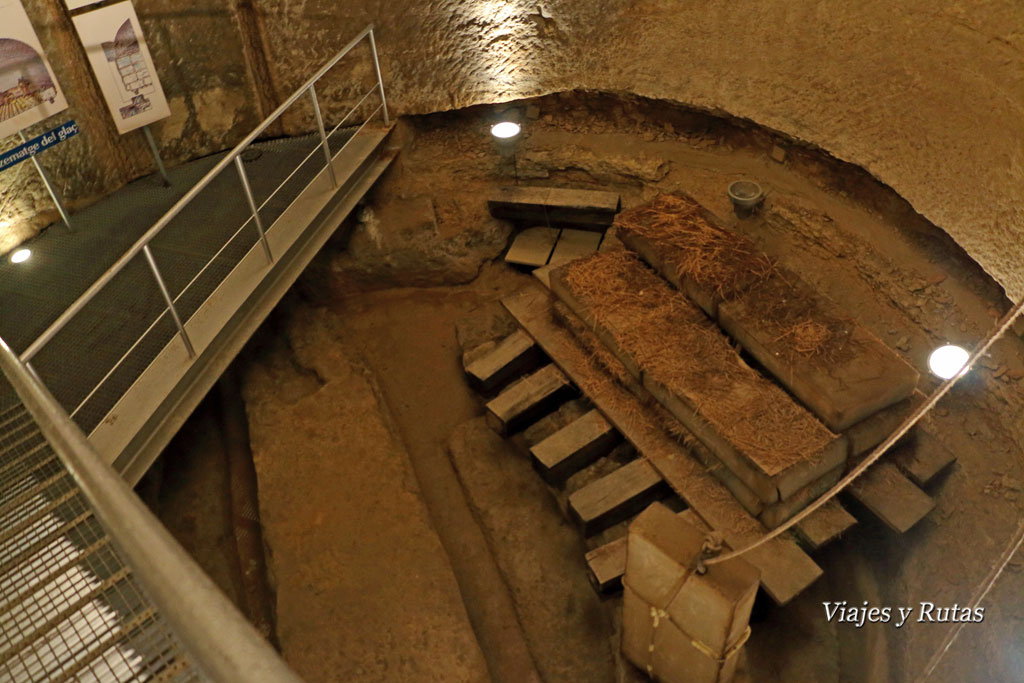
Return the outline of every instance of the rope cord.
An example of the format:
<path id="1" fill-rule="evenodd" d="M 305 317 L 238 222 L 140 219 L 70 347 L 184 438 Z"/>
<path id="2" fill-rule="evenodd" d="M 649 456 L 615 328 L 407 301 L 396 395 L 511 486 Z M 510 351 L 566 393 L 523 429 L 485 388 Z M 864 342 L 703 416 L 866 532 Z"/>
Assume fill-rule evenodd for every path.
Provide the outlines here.
<path id="1" fill-rule="evenodd" d="M 802 521 L 834 497 L 851 483 L 884 454 L 931 410 L 937 403 L 967 372 L 1011 326 L 1024 308 L 1024 299 L 1021 299 L 1003 318 L 993 331 L 973 352 L 964 366 L 964 370 L 941 384 L 931 396 L 897 427 L 895 431 L 873 450 L 870 455 L 813 503 L 785 523 L 745 546 L 716 557 L 706 559 L 704 564 L 713 565 L 739 557 L 768 543 Z"/>

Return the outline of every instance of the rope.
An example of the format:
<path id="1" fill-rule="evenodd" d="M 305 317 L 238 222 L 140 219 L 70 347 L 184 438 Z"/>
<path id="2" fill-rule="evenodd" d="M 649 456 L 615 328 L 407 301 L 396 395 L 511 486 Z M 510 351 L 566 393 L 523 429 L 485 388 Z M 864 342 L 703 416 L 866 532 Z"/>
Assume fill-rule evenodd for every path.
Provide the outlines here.
<path id="1" fill-rule="evenodd" d="M 813 503 L 782 525 L 742 547 L 719 556 L 705 560 L 705 564 L 712 565 L 739 557 L 768 543 L 802 521 L 834 497 L 851 483 L 884 454 L 934 407 L 988 350 L 1000 336 L 1008 330 L 1024 308 L 1024 299 L 1021 299 L 1003 318 L 994 330 L 973 352 L 961 372 L 941 384 L 935 392 L 920 406 L 888 437 L 866 458 L 835 485 Z"/>

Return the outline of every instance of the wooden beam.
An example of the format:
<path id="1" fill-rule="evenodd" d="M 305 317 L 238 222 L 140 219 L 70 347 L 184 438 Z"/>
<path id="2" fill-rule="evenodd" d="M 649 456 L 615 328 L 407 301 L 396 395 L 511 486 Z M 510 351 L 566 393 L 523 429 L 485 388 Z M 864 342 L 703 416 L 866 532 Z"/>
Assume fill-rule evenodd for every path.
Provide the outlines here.
<path id="1" fill-rule="evenodd" d="M 659 473 L 646 459 L 641 457 L 634 460 L 611 473 L 579 489 L 569 496 L 568 505 L 571 516 L 579 523 L 586 537 L 636 515 L 651 503 L 668 495 L 671 491 Z"/>
<path id="2" fill-rule="evenodd" d="M 588 231 L 568 228 L 563 230 L 549 260 L 550 265 L 559 265 L 595 253 L 598 249 L 602 236 L 601 232 Z"/>
<path id="3" fill-rule="evenodd" d="M 568 477 L 610 451 L 620 439 L 620 435 L 604 418 L 598 410 L 591 410 L 560 430 L 530 448 L 535 468 L 548 483 L 558 485 L 565 481 Z"/>
<path id="4" fill-rule="evenodd" d="M 577 226 L 601 231 L 611 225 L 621 206 L 620 196 L 613 192 L 547 187 L 529 187 L 518 186 L 498 188 L 488 201 L 490 212 L 496 218 L 550 226 Z"/>
<path id="5" fill-rule="evenodd" d="M 837 499 L 833 498 L 795 526 L 796 536 L 811 549 L 816 550 L 836 539 L 856 524 L 857 520 L 844 509 Z"/>
<path id="6" fill-rule="evenodd" d="M 542 353 L 531 337 L 521 330 L 517 331 L 500 342 L 493 349 L 466 365 L 465 369 L 470 385 L 481 394 L 490 395 L 515 378 L 536 368 L 544 358 Z"/>
<path id="7" fill-rule="evenodd" d="M 549 364 L 510 386 L 486 404 L 488 424 L 501 435 L 507 435 L 519 431 L 552 410 L 574 393 L 574 389 L 564 374 L 554 364 Z"/>
<path id="8" fill-rule="evenodd" d="M 847 489 L 854 498 L 897 533 L 905 533 L 922 519 L 934 508 L 935 504 L 931 498 L 902 474 L 896 466 L 888 462 L 880 462 L 873 465 L 863 474 L 851 483 Z"/>
<path id="9" fill-rule="evenodd" d="M 547 264 L 559 237 L 559 230 L 547 227 L 529 227 L 517 233 L 505 256 L 504 261 L 518 265 L 538 267 Z"/>
<path id="10" fill-rule="evenodd" d="M 505 307 L 616 428 L 659 472 L 673 490 L 712 528 L 719 532 L 730 546 L 739 547 L 764 535 L 767 530 L 737 502 L 731 493 L 662 428 L 655 413 L 609 376 L 571 334 L 554 321 L 551 303 L 547 293 L 538 287 L 528 288 L 502 301 Z M 745 558 L 760 569 L 762 586 L 778 604 L 785 604 L 819 578 L 823 572 L 797 545 L 791 537 L 782 536 L 747 554 Z"/>
<path id="11" fill-rule="evenodd" d="M 918 486 L 924 487 L 941 472 L 952 465 L 956 460 L 956 455 L 945 446 L 939 438 L 929 431 L 923 424 L 919 424 L 908 441 L 899 445 L 891 457 L 892 461 Z"/>
<path id="12" fill-rule="evenodd" d="M 589 551 L 585 557 L 588 569 L 588 577 L 597 592 L 605 595 L 617 592 L 622 589 L 621 579 L 625 572 L 627 556 L 627 537 L 623 536 L 610 542 Z M 706 534 L 710 529 L 699 516 L 689 509 L 679 512 L 679 516 Z"/>
<path id="13" fill-rule="evenodd" d="M 634 259 L 624 260 L 619 256 L 607 253 L 583 263 L 564 265 L 551 273 L 551 291 L 585 322 L 642 386 L 767 505 L 785 499 L 846 462 L 848 446 L 844 437 L 833 434 L 788 394 L 744 363 L 722 332 L 682 295 Z M 629 301 L 616 301 L 593 291 L 577 292 L 569 283 L 570 273 L 578 273 L 581 267 L 609 293 L 627 286 L 637 290 Z M 763 411 L 744 416 L 754 433 L 735 434 L 736 410 L 721 407 L 727 404 L 772 406 L 786 413 L 788 423 L 783 427 L 773 413 L 770 420 Z M 643 345 L 654 338 L 671 343 L 677 370 L 669 370 L 649 362 L 641 363 Z M 774 444 L 784 440 L 791 429 L 805 434 L 807 449 L 791 449 L 782 462 Z M 667 310 L 672 312 L 651 316 L 652 310 Z M 719 378 L 713 385 L 707 381 L 709 374 Z"/>

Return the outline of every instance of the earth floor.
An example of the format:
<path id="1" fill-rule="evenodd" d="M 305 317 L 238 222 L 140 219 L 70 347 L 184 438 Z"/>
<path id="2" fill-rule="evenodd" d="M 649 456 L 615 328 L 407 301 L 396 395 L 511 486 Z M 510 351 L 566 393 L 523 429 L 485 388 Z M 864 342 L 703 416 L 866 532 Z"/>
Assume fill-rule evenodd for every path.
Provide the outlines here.
<path id="1" fill-rule="evenodd" d="M 481 429 L 482 404 L 463 381 L 456 327 L 463 320 L 494 315 L 499 298 L 522 285 L 526 276 L 493 260 L 509 229 L 489 221 L 482 207 L 486 189 L 507 181 L 505 162 L 491 148 L 477 114 L 463 113 L 405 121 L 401 162 L 379 188 L 346 253 L 325 252 L 235 365 L 243 378 L 272 585 L 276 589 L 279 632 L 284 655 L 308 680 L 473 680 L 630 681 L 643 678 L 617 655 L 616 600 L 599 601 L 586 583 L 582 544 L 520 451 Z M 678 119 L 652 105 L 568 96 L 538 100 L 516 159 L 520 182 L 618 190 L 628 207 L 663 191 L 684 190 L 829 296 L 922 372 L 922 391 L 935 389 L 926 371 L 927 352 L 944 341 L 973 344 L 1008 305 L 1000 290 L 943 235 L 865 175 L 791 146 L 783 163 L 772 158 L 772 137 L 699 117 Z M 938 507 L 911 532 L 897 537 L 862 513 L 859 526 L 817 556 L 826 576 L 789 606 L 759 610 L 741 676 L 760 681 L 900 681 L 917 679 L 952 624 L 865 625 L 828 624 L 822 601 L 879 606 L 965 605 L 1005 548 L 1021 519 L 1024 343 L 1007 336 L 934 412 L 935 427 L 958 456 L 957 466 L 928 489 Z M 165 454 L 160 516 L 231 596 L 238 597 L 236 560 L 226 552 L 223 471 L 193 463 L 220 458 L 208 407 L 202 407 Z M 1015 646 L 1024 617 L 1024 554 L 1018 554 L 985 600 L 985 622 L 966 625 L 932 680 L 1021 680 L 1024 656 Z M 771 191 L 762 214 L 742 221 L 732 216 L 724 188 L 738 178 L 754 178 Z"/>

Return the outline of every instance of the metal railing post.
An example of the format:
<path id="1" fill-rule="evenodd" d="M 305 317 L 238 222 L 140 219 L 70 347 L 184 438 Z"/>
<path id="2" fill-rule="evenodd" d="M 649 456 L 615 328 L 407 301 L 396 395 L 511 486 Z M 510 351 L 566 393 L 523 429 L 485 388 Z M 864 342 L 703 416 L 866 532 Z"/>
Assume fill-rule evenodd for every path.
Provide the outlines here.
<path id="1" fill-rule="evenodd" d="M 309 84 L 309 90 L 312 101 L 315 116 L 320 135 L 327 166 L 332 183 L 334 187 L 338 186 L 329 146 L 314 84 Z"/>
<path id="2" fill-rule="evenodd" d="M 375 39 L 374 29 L 371 28 L 368 33 L 375 70 L 377 77 L 379 90 L 382 103 L 382 109 L 383 121 L 386 126 L 390 125 L 390 121 L 382 77 Z"/>
<path id="3" fill-rule="evenodd" d="M 148 244 L 145 244 L 142 250 L 148 262 L 169 310 L 175 323 L 190 358 L 195 358 L 196 354 L 193 346 L 177 311 L 173 301 L 158 268 Z"/>
<path id="4" fill-rule="evenodd" d="M 257 229 L 262 246 L 269 263 L 273 263 L 273 258 L 272 254 L 252 191 L 240 156 L 235 156 L 235 164 Z"/>

